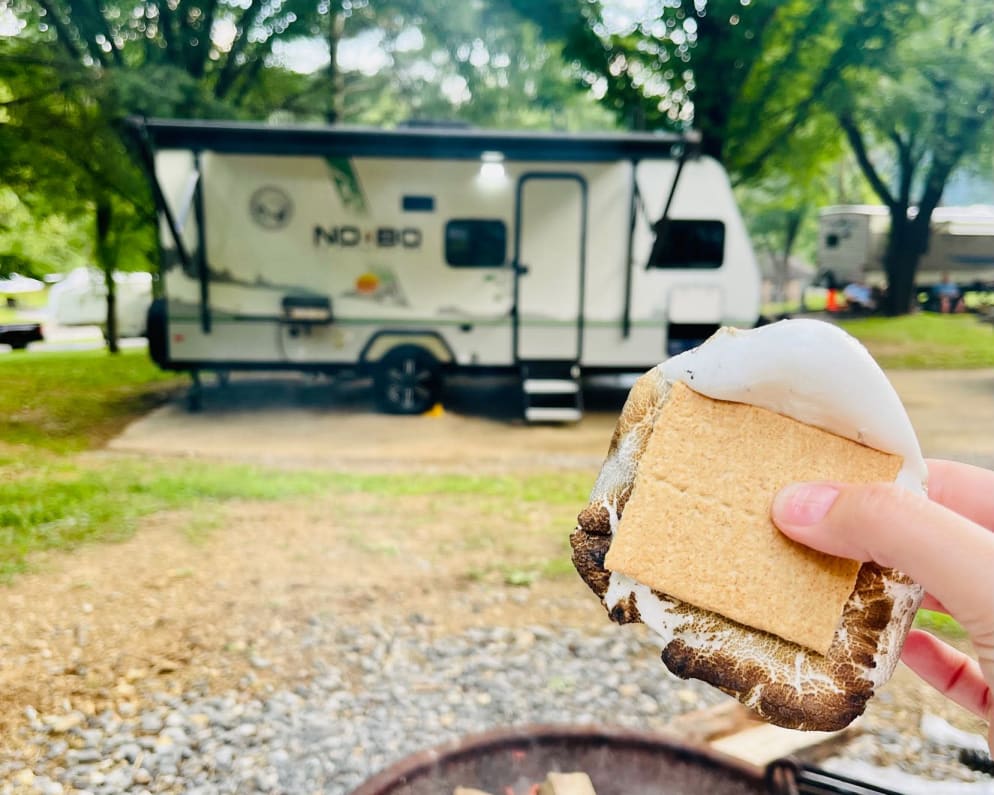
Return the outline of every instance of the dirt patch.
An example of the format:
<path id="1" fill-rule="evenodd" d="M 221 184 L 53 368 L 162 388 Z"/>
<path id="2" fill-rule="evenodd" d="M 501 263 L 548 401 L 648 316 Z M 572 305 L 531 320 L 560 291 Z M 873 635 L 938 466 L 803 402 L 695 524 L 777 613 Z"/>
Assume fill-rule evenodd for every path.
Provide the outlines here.
<path id="1" fill-rule="evenodd" d="M 513 418 L 521 411 L 519 397 L 513 386 L 501 381 L 466 384 L 451 388 L 445 409 L 439 416 L 393 417 L 372 412 L 368 392 L 305 380 L 246 380 L 212 392 L 202 413 L 189 413 L 178 401 L 164 406 L 128 427 L 109 447 L 119 451 L 245 460 L 280 465 L 353 468 L 376 470 L 418 467 L 440 470 L 509 471 L 563 467 L 598 470 L 626 393 L 614 388 L 588 391 L 585 418 L 575 425 L 528 426 Z M 994 466 L 994 370 L 948 371 L 897 371 L 888 373 L 908 411 L 926 454 Z"/>
<path id="2" fill-rule="evenodd" d="M 365 620 L 425 622 L 442 635 L 471 626 L 515 626 L 529 624 L 592 626 L 605 619 L 598 604 L 574 574 L 531 572 L 527 588 L 508 585 L 514 571 L 501 567 L 562 558 L 571 522 L 560 507 L 558 535 L 539 511 L 517 510 L 511 523 L 490 512 L 481 516 L 470 497 L 384 497 L 356 494 L 271 504 L 237 503 L 218 508 L 206 520 L 180 512 L 161 514 L 147 520 L 133 538 L 123 543 L 95 545 L 73 552 L 42 555 L 35 559 L 36 572 L 20 578 L 0 594 L 0 620 L 5 628 L 0 667 L 0 711 L 9 732 L 30 705 L 43 714 L 75 709 L 91 714 L 108 707 L 127 710 L 152 691 L 177 691 L 195 684 L 213 690 L 234 687 L 263 689 L 313 675 L 313 664 L 299 644 L 285 641 L 304 634 L 309 621 L 331 619 L 346 626 L 361 626 Z"/>
<path id="3" fill-rule="evenodd" d="M 511 471 L 544 468 L 588 468 L 595 472 L 604 456 L 625 392 L 599 393 L 596 406 L 610 409 L 589 411 L 579 424 L 528 426 L 515 418 L 520 411 L 520 398 L 514 389 L 499 381 L 450 389 L 450 400 L 440 412 L 414 417 L 384 415 L 373 411 L 366 392 L 306 380 L 284 379 L 273 381 L 243 381 L 214 392 L 202 412 L 190 413 L 181 402 L 164 406 L 130 426 L 108 446 L 117 451 L 207 457 L 295 466 L 373 470 L 407 469 L 413 466 L 437 470 Z"/>

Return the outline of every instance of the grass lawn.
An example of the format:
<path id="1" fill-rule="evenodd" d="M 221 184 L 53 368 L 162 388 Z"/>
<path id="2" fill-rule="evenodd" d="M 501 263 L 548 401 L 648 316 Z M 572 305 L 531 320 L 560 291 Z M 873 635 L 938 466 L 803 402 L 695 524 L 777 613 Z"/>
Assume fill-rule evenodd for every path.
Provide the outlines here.
<path id="1" fill-rule="evenodd" d="M 553 473 L 531 477 L 424 474 L 400 475 L 354 475 L 331 472 L 285 471 L 242 465 L 119 457 L 97 460 L 37 451 L 29 459 L 0 461 L 0 582 L 25 569 L 32 552 L 55 548 L 69 548 L 88 540 L 119 540 L 131 536 L 140 517 L 162 510 L 188 508 L 198 518 L 213 505 L 228 500 L 279 500 L 317 495 L 361 493 L 390 498 L 439 495 L 449 500 L 473 499 L 481 515 L 512 505 L 563 519 L 548 524 L 559 536 L 572 522 L 577 506 L 585 503 L 590 478 L 583 473 Z M 528 563 L 529 568 L 507 568 L 507 579 L 557 575 L 569 567 L 564 538 L 563 559 Z"/>
<path id="2" fill-rule="evenodd" d="M 84 452 L 98 448 L 130 422 L 184 386 L 184 377 L 159 371 L 144 351 L 123 352 L 113 357 L 103 351 L 54 353 L 27 352 L 0 358 L 0 581 L 24 570 L 32 552 L 55 548 L 69 548 L 88 540 L 114 540 L 130 536 L 142 516 L 166 509 L 193 508 L 196 516 L 213 504 L 229 500 L 280 500 L 317 494 L 362 492 L 385 498 L 432 495 L 479 500 L 480 512 L 497 510 L 499 505 L 527 505 L 536 510 L 562 514 L 568 527 L 590 486 L 588 476 L 562 473 L 531 477 L 454 475 L 352 475 L 328 472 L 286 471 L 240 465 L 126 457 L 95 457 Z M 507 579 L 555 576 L 568 566 L 565 548 L 563 560 L 533 561 L 525 569 L 507 568 Z"/>
<path id="3" fill-rule="evenodd" d="M 122 429 L 128 422 L 162 402 L 185 381 L 182 376 L 159 370 L 144 351 L 128 351 L 112 356 L 102 351 L 50 353 L 28 351 L 0 357 L 0 444 L 24 444 L 53 451 L 72 452 L 100 446 Z"/>
<path id="4" fill-rule="evenodd" d="M 861 341 L 883 367 L 907 369 L 965 369 L 985 367 L 994 367 L 994 326 L 980 322 L 976 315 L 941 315 L 929 313 L 918 313 L 895 318 L 875 317 L 859 319 L 840 320 L 838 324 Z"/>

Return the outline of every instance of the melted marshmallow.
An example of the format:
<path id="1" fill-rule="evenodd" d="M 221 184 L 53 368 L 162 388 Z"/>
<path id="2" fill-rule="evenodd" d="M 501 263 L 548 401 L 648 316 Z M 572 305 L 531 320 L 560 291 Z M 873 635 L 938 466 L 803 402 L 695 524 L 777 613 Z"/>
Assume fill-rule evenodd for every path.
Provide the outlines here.
<path id="1" fill-rule="evenodd" d="M 667 360 L 659 368 L 665 381 L 681 381 L 699 393 L 716 399 L 739 402 L 762 407 L 903 458 L 905 463 L 896 481 L 907 489 L 923 493 L 928 472 L 914 431 L 900 399 L 881 369 L 862 345 L 842 329 L 820 320 L 786 320 L 748 331 L 725 328 L 697 348 Z"/>

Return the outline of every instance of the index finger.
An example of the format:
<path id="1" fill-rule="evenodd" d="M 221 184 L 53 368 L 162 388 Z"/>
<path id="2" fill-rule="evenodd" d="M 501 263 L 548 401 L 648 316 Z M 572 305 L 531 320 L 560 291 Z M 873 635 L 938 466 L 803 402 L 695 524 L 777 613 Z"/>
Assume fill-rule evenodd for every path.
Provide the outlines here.
<path id="1" fill-rule="evenodd" d="M 958 462 L 935 459 L 927 459 L 929 473 L 928 495 L 931 500 L 988 529 L 994 531 L 994 472 L 978 467 Z"/>

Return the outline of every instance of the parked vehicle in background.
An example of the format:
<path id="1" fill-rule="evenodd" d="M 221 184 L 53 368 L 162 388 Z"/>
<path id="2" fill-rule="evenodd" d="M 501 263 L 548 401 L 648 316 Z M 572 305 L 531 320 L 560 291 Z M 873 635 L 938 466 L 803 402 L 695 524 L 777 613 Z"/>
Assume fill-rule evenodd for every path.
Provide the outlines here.
<path id="1" fill-rule="evenodd" d="M 26 349 L 29 343 L 44 340 L 41 324 L 36 323 L 9 323 L 0 325 L 0 344 L 6 344 L 16 351 Z"/>
<path id="2" fill-rule="evenodd" d="M 65 326 L 100 326 L 106 333 L 107 305 L 107 289 L 103 273 L 95 268 L 82 267 L 73 270 L 49 289 L 48 313 L 54 323 Z M 145 336 L 148 311 L 152 300 L 152 275 L 146 272 L 118 272 L 114 274 L 115 285 L 117 329 L 119 337 L 138 337 Z"/>
<path id="3" fill-rule="evenodd" d="M 584 376 L 642 371 L 706 338 L 722 324 L 752 327 L 759 319 L 760 273 L 726 174 L 719 162 L 698 153 L 695 139 L 675 135 L 529 133 L 430 128 L 379 130 L 348 127 L 291 127 L 209 122 L 132 120 L 132 126 L 143 147 L 159 210 L 164 298 L 153 303 L 148 324 L 151 356 L 165 369 L 198 371 L 280 368 L 373 376 L 379 404 L 387 412 L 420 413 L 437 401 L 445 375 L 510 373 L 520 377 L 525 418 L 566 422 L 581 417 L 581 383 Z"/>
<path id="4" fill-rule="evenodd" d="M 943 273 L 962 286 L 975 285 L 977 289 L 994 282 L 994 206 L 979 205 L 968 207 L 939 207 L 933 211 L 928 249 L 919 261 L 917 284 L 926 289 L 938 284 Z M 818 278 L 832 286 L 842 287 L 864 272 L 868 277 L 882 276 L 883 261 L 890 225 L 889 208 L 873 205 L 841 205 L 823 208 L 819 213 Z"/>

